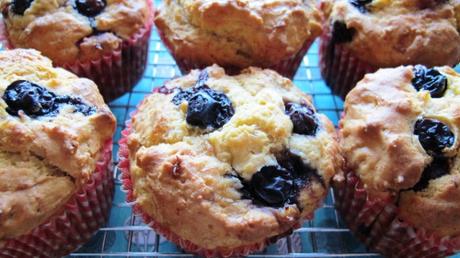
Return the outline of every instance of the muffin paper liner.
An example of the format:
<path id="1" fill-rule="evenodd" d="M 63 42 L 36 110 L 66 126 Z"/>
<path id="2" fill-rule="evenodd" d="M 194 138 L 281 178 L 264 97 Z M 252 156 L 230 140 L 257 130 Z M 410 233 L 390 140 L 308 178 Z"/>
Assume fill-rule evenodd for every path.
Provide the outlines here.
<path id="1" fill-rule="evenodd" d="M 262 242 L 238 247 L 230 250 L 226 249 L 212 249 L 212 250 L 201 247 L 188 240 L 184 239 L 159 223 L 154 220 L 151 216 L 144 212 L 141 206 L 136 201 L 136 197 L 134 193 L 133 185 L 134 185 L 130 175 L 130 166 L 128 144 L 128 137 L 132 130 L 131 120 L 126 121 L 126 127 L 122 132 L 122 136 L 119 142 L 119 162 L 118 167 L 122 174 L 123 189 L 127 192 L 127 202 L 132 203 L 134 213 L 142 217 L 145 223 L 158 233 L 188 252 L 207 257 L 236 257 L 245 256 L 251 253 L 264 250 L 266 246 L 276 242 L 279 239 L 292 233 L 291 232 L 287 232 L 281 235 L 269 238 Z M 132 117 L 136 114 L 136 110 L 129 115 Z M 158 87 L 153 92 L 158 92 Z M 296 225 L 296 227 L 300 227 L 300 225 Z M 143 100 L 139 105 L 142 105 Z"/>
<path id="2" fill-rule="evenodd" d="M 305 41 L 304 45 L 302 47 L 296 54 L 289 58 L 281 61 L 278 64 L 270 66 L 263 66 L 260 68 L 266 68 L 274 70 L 281 75 L 292 79 L 295 75 L 306 53 L 313 43 L 315 39 L 310 39 Z M 199 60 L 196 60 L 184 58 L 180 58 L 175 55 L 173 48 L 168 42 L 165 35 L 162 31 L 158 30 L 160 37 L 165 45 L 169 50 L 171 54 L 174 58 L 182 74 L 184 75 L 188 73 L 194 69 L 203 69 L 213 64 L 204 64 L 199 62 Z M 244 68 L 233 66 L 225 66 L 218 64 L 224 68 L 227 74 L 234 75 L 239 74 Z"/>
<path id="3" fill-rule="evenodd" d="M 334 191 L 336 199 L 337 209 L 341 214 L 351 231 L 370 248 L 383 254 L 388 257 L 444 257 L 450 255 L 460 247 L 460 242 L 458 238 L 444 237 L 440 237 L 421 228 L 416 228 L 412 226 L 407 222 L 398 217 L 399 212 L 398 208 L 394 203 L 396 197 L 392 197 L 371 199 L 364 188 L 362 181 L 352 172 L 348 172 L 344 180 L 338 182 L 334 182 Z"/>
<path id="4" fill-rule="evenodd" d="M 374 66 L 362 60 L 356 56 L 343 44 L 338 44 L 332 41 L 332 35 L 329 29 L 325 29 L 320 39 L 319 54 L 320 64 L 319 64 L 322 76 L 331 89 L 333 94 L 337 95 L 344 99 L 348 93 L 363 78 L 365 74 L 375 72 L 379 67 Z M 330 26 L 322 26 L 326 28 Z"/>
<path id="5" fill-rule="evenodd" d="M 97 231 L 100 227 L 104 226 L 108 219 L 112 202 L 114 186 L 111 166 L 112 148 L 112 142 L 108 141 L 101 152 L 102 156 L 98 162 L 96 168 L 88 182 L 77 192 L 73 195 L 67 203 L 63 206 L 63 210 L 55 214 L 46 222 L 34 229 L 29 233 L 10 239 L 0 242 L 0 257 L 60 257 L 65 255 L 76 249 L 89 240 Z"/>
<path id="6" fill-rule="evenodd" d="M 104 55 L 98 59 L 87 61 L 82 61 L 78 60 L 74 62 L 60 64 L 55 62 L 55 65 L 62 67 L 72 72 L 81 77 L 89 78 L 97 84 L 100 92 L 106 102 L 108 102 L 122 95 L 130 90 L 142 77 L 147 63 L 147 59 L 149 44 L 149 39 L 151 34 L 153 22 L 153 13 L 151 6 L 151 1 L 148 1 L 150 15 L 147 24 L 130 38 L 122 41 L 120 48 Z M 8 43 L 4 20 L 0 19 L 1 26 L 0 29 L 0 39 L 6 48 L 14 48 Z"/>

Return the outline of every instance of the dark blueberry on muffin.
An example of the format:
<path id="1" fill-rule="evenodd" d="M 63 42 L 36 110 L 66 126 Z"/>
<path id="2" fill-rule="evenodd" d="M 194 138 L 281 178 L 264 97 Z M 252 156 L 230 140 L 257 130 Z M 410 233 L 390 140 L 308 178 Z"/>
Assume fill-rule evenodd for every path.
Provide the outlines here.
<path id="1" fill-rule="evenodd" d="M 59 96 L 43 87 L 31 82 L 23 80 L 19 80 L 12 83 L 8 86 L 2 98 L 8 106 L 5 110 L 11 115 L 18 116 L 20 109 L 27 115 L 31 117 L 48 116 L 55 116 L 59 111 L 60 105 L 65 104 L 71 105 L 75 108 L 75 112 L 79 112 L 88 115 L 92 114 L 96 111 L 95 108 L 84 103 L 78 98 L 67 96 Z"/>
<path id="2" fill-rule="evenodd" d="M 350 4 L 357 8 L 361 13 L 367 13 L 369 11 L 366 6 L 368 4 L 372 2 L 372 0 L 350 0 Z"/>
<path id="3" fill-rule="evenodd" d="M 412 80 L 413 85 L 418 91 L 422 90 L 426 90 L 430 92 L 430 95 L 434 98 L 438 98 L 443 96 L 447 88 L 447 77 L 439 72 L 434 68 L 428 68 L 422 65 L 416 65 L 413 70 L 414 74 L 414 78 Z"/>
<path id="4" fill-rule="evenodd" d="M 213 90 L 205 85 L 191 88 L 185 90 L 181 90 L 173 97 L 172 102 L 177 105 L 178 105 L 184 101 L 188 101 L 188 106 L 186 120 L 190 125 L 197 126 L 203 129 L 211 128 L 213 129 L 217 129 L 221 127 L 233 116 L 234 112 L 231 102 L 225 94 Z M 197 83 L 200 84 L 200 79 Z"/>
<path id="5" fill-rule="evenodd" d="M 318 174 L 316 170 L 302 160 L 301 157 L 287 150 L 282 152 L 277 155 L 277 160 L 280 165 L 281 166 L 291 172 L 293 176 L 295 186 L 300 189 L 306 185 L 309 181 L 314 180 L 324 185 L 326 185 L 322 177 Z"/>
<path id="6" fill-rule="evenodd" d="M 450 167 L 450 162 L 447 158 L 441 157 L 435 157 L 431 163 L 426 167 L 422 174 L 422 176 L 420 180 L 412 189 L 415 191 L 420 191 L 424 189 L 428 186 L 430 180 L 438 178 L 443 176 L 449 173 Z"/>
<path id="7" fill-rule="evenodd" d="M 88 17 L 93 17 L 97 15 L 103 11 L 106 6 L 106 0 L 76 0 L 75 5 L 76 3 L 76 8 L 78 12 Z"/>
<path id="8" fill-rule="evenodd" d="M 348 28 L 346 24 L 342 21 L 335 21 L 332 26 L 332 41 L 335 43 L 339 43 L 337 44 L 351 42 L 356 32 L 353 28 Z"/>
<path id="9" fill-rule="evenodd" d="M 8 106 L 6 110 L 9 114 L 17 116 L 20 109 L 29 116 L 34 117 L 39 116 L 50 115 L 55 114 L 58 108 L 58 104 L 55 102 L 56 96 L 55 94 L 40 86 L 28 81 L 20 80 L 14 82 L 8 86 L 3 96 L 3 100 L 5 101 Z"/>
<path id="10" fill-rule="evenodd" d="M 289 200 L 293 198 L 294 190 L 294 184 L 291 172 L 280 166 L 264 166 L 260 171 L 253 175 L 250 183 L 253 190 L 254 197 L 260 200 L 265 204 L 269 206 L 280 207 L 284 206 Z"/>
<path id="11" fill-rule="evenodd" d="M 243 196 L 243 198 L 250 199 L 256 204 L 264 206 L 277 207 L 282 207 L 287 204 L 292 204 L 297 203 L 297 196 L 301 189 L 311 180 L 317 180 L 324 184 L 313 168 L 303 162 L 301 158 L 289 151 L 285 151 L 278 154 L 277 159 L 279 165 L 273 166 L 265 166 L 258 172 L 254 174 L 249 182 L 243 182 L 243 189 L 241 189 Z"/>
<path id="12" fill-rule="evenodd" d="M 193 94 L 189 100 L 186 121 L 190 124 L 204 129 L 210 127 L 216 129 L 221 127 L 233 116 L 234 112 L 231 102 L 225 94 L 214 91 L 209 88 L 204 87 Z"/>
<path id="13" fill-rule="evenodd" d="M 15 13 L 19 15 L 23 15 L 26 10 L 27 9 L 28 9 L 33 1 L 34 0 L 13 0 L 11 4 L 12 11 Z"/>
<path id="14" fill-rule="evenodd" d="M 318 122 L 315 116 L 315 112 L 308 106 L 303 104 L 293 103 L 287 103 L 285 107 L 286 109 L 286 113 L 290 118 L 293 124 L 293 132 L 299 134 L 307 135 L 311 135 L 311 136 L 315 135 L 318 128 Z"/>
<path id="15" fill-rule="evenodd" d="M 444 149 L 451 147 L 454 143 L 455 139 L 454 135 L 448 126 L 437 120 L 432 119 L 422 118 L 417 121 L 415 125 L 414 134 L 418 135 L 420 143 L 427 152 L 431 155 L 435 156 L 442 155 Z"/>

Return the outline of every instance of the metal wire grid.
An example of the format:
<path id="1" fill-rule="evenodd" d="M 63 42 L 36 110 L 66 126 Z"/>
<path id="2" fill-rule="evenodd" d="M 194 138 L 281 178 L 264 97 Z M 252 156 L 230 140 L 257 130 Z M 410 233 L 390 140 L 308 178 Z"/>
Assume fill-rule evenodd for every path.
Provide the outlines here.
<path id="1" fill-rule="evenodd" d="M 118 143 L 124 123 L 140 101 L 156 87 L 163 85 L 163 82 L 181 74 L 174 61 L 160 41 L 157 31 L 154 29 L 150 42 L 148 65 L 143 78 L 131 91 L 120 98 L 109 104 L 118 121 L 114 147 L 114 177 L 116 185 L 116 191 L 110 220 L 107 226 L 99 230 L 92 240 L 75 252 L 68 256 L 73 257 L 193 257 L 193 255 L 187 254 L 143 224 L 141 219 L 132 213 L 131 205 L 125 202 L 125 195 L 121 188 L 120 172 L 116 167 L 117 161 Z M 370 252 L 354 238 L 339 217 L 334 207 L 334 200 L 331 193 L 322 207 L 316 211 L 314 220 L 306 222 L 290 236 L 283 238 L 260 253 L 250 255 L 250 257 L 378 257 L 378 255 Z M 324 113 L 337 125 L 343 103 L 338 97 L 333 96 L 321 78 L 318 65 L 318 45 L 316 42 L 304 59 L 294 81 L 297 86 L 312 96 L 318 111 Z M 156 4 L 162 2 L 157 0 Z"/>
<path id="2" fill-rule="evenodd" d="M 160 41 L 157 31 L 154 29 L 150 41 L 150 48 L 147 68 L 141 81 L 129 93 L 110 103 L 110 108 L 116 116 L 118 121 L 114 144 L 114 177 L 116 188 L 111 215 L 106 227 L 100 229 L 96 235 L 87 243 L 67 257 L 194 257 L 193 255 L 185 253 L 175 245 L 167 241 L 143 223 L 141 218 L 132 213 L 132 205 L 125 202 L 125 194 L 121 189 L 120 171 L 116 167 L 118 160 L 118 141 L 124 127 L 124 123 L 140 101 L 156 87 L 163 85 L 163 82 L 181 74 L 174 61 Z M 380 257 L 379 255 L 371 252 L 356 239 L 352 235 L 346 227 L 334 208 L 334 199 L 331 190 L 323 206 L 316 211 L 314 219 L 306 222 L 291 235 L 266 248 L 263 252 L 253 254 L 248 257 Z M 297 86 L 313 97 L 314 103 L 319 112 L 326 114 L 336 125 L 342 112 L 343 102 L 337 97 L 333 96 L 321 77 L 318 65 L 318 44 L 315 43 L 305 57 L 294 81 Z M 156 5 L 161 4 L 161 0 L 155 0 Z M 0 51 L 3 47 L 0 43 Z M 455 258 L 460 258 L 457 254 Z"/>

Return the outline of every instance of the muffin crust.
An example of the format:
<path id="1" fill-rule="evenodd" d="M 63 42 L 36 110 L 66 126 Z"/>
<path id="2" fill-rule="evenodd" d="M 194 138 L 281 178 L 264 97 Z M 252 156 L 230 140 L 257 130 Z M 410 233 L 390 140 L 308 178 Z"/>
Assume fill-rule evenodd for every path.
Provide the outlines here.
<path id="1" fill-rule="evenodd" d="M 245 0 L 230 0 L 226 1 L 206 0 L 193 1 L 189 0 L 166 0 L 156 13 L 155 23 L 161 33 L 165 34 L 166 45 L 171 49 L 177 59 L 187 59 L 203 65 L 211 65 L 215 63 L 225 67 L 245 68 L 250 66 L 269 67 L 289 58 L 300 50 L 306 41 L 310 41 L 319 35 L 321 31 L 319 14 L 310 1 L 290 0 L 251 1 Z"/>
<path id="2" fill-rule="evenodd" d="M 343 43 L 354 55 L 374 66 L 381 67 L 393 67 L 401 65 L 422 64 L 429 66 L 454 65 L 460 61 L 459 8 L 459 2 L 454 0 L 443 1 L 415 0 L 411 1 L 405 0 L 374 0 L 365 5 L 366 11 L 361 11 L 347 0 L 322 0 L 322 10 L 326 18 L 325 26 L 331 26 L 336 22 L 343 22 L 353 35 L 351 41 Z"/>
<path id="3" fill-rule="evenodd" d="M 291 133 L 294 125 L 285 113 L 284 101 L 303 102 L 311 106 L 310 98 L 293 86 L 292 82 L 269 70 L 250 68 L 235 76 L 228 76 L 218 65 L 206 68 L 208 76 L 206 83 L 211 89 L 224 93 L 231 101 L 236 113 L 224 126 L 211 132 L 191 126 L 186 123 L 187 101 L 177 106 L 171 102 L 175 94 L 154 93 L 145 99 L 132 119 L 132 128 L 128 138 L 130 169 L 136 201 L 144 211 L 159 223 L 181 237 L 209 250 L 216 249 L 232 249 L 240 246 L 263 242 L 267 239 L 287 233 L 303 218 L 310 218 L 327 193 L 330 178 L 340 169 L 341 165 L 333 126 L 325 116 L 318 114 L 320 128 L 315 137 Z M 249 180 L 264 166 L 278 164 L 276 154 L 286 149 L 301 157 L 302 161 L 314 168 L 322 180 L 310 180 L 297 196 L 297 204 L 287 204 L 279 208 L 257 205 L 242 197 L 242 180 Z M 201 73 L 195 69 L 189 75 L 167 82 L 165 88 L 171 90 L 178 87 L 186 89 L 194 86 Z"/>
<path id="4" fill-rule="evenodd" d="M 149 2 L 145 0 L 106 0 L 106 6 L 101 13 L 94 17 L 87 17 L 78 12 L 74 6 L 73 1 L 67 0 L 34 0 L 22 15 L 12 11 L 11 0 L 1 0 L 0 7 L 2 9 L 10 43 L 16 48 L 33 48 L 39 50 L 46 56 L 52 59 L 55 64 L 61 65 L 78 61 L 88 61 L 98 59 L 106 53 L 119 49 L 123 41 L 133 36 L 149 22 L 150 15 L 148 6 Z"/>
<path id="5" fill-rule="evenodd" d="M 55 117 L 30 117 L 21 110 L 16 117 L 6 111 L 8 106 L 4 99 L 0 97 L 0 241 L 15 237 L 28 232 L 44 222 L 48 218 L 61 209 L 66 202 L 89 178 L 95 169 L 99 154 L 105 143 L 111 139 L 115 129 L 115 119 L 99 94 L 96 85 L 89 80 L 79 78 L 63 69 L 53 68 L 50 60 L 42 56 L 36 50 L 14 50 L 0 52 L 0 95 L 4 96 L 6 88 L 13 82 L 20 80 L 26 80 L 37 84 L 59 95 L 66 95 L 78 97 L 86 104 L 94 107 L 95 112 L 87 116 L 75 111 L 71 106 L 63 106 Z"/>
<path id="6" fill-rule="evenodd" d="M 443 236 L 458 236 L 460 232 L 460 226 L 458 215 L 460 210 L 459 173 L 459 164 L 460 160 L 458 136 L 460 132 L 460 76 L 453 70 L 447 67 L 435 68 L 443 75 L 447 77 L 448 85 L 447 90 L 441 98 L 433 98 L 427 90 L 417 91 L 411 82 L 414 77 L 413 66 L 408 66 L 391 69 L 382 69 L 373 74 L 368 74 L 346 98 L 344 116 L 340 123 L 341 148 L 349 169 L 357 173 L 371 197 L 394 196 L 396 203 L 400 210 L 399 216 L 417 228 L 422 228 Z M 433 162 L 434 157 L 427 152 L 420 143 L 419 136 L 414 134 L 414 126 L 417 120 L 422 117 L 437 120 L 447 125 L 455 136 L 455 141 L 453 145 L 445 150 L 442 155 L 450 159 L 452 164 L 446 174 L 429 180 L 425 188 L 416 190 L 416 186 L 422 179 L 424 170 Z"/>

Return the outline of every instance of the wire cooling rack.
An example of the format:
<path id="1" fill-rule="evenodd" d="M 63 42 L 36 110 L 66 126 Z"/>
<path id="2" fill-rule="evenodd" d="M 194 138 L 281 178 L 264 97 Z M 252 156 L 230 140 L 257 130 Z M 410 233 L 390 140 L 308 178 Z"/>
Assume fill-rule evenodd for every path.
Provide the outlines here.
<path id="1" fill-rule="evenodd" d="M 163 238 L 143 223 L 141 218 L 133 214 L 131 205 L 125 202 L 125 194 L 121 189 L 120 172 L 116 167 L 117 162 L 118 144 L 125 121 L 129 118 L 129 114 L 135 109 L 137 104 L 155 87 L 162 86 L 165 81 L 180 75 L 179 71 L 173 59 L 160 41 L 157 31 L 154 30 L 151 37 L 147 68 L 141 81 L 129 93 L 110 103 L 110 108 L 116 116 L 118 121 L 114 147 L 114 176 L 116 187 L 112 211 L 108 224 L 103 228 L 85 245 L 68 257 L 194 257 Z M 334 208 L 334 199 L 330 193 L 323 206 L 316 211 L 314 219 L 306 222 L 291 235 L 282 239 L 267 248 L 262 252 L 251 255 L 248 257 L 381 257 L 367 250 L 350 232 L 340 218 Z M 321 77 L 318 65 L 318 46 L 316 42 L 305 57 L 297 74 L 294 79 L 294 83 L 305 92 L 313 96 L 314 103 L 319 112 L 326 114 L 336 125 L 342 111 L 343 102 L 337 97 L 333 96 Z M 156 0 L 154 4 L 159 5 L 162 0 Z"/>

